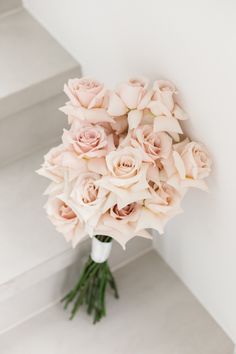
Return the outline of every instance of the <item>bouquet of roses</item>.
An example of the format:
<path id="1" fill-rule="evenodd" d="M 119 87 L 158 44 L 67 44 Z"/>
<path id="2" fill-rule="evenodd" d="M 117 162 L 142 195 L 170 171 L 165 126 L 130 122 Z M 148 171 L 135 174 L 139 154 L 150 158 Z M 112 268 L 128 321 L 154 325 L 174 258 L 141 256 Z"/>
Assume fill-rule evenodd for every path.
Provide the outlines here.
<path id="1" fill-rule="evenodd" d="M 51 183 L 46 191 L 49 196 L 46 206 L 48 217 L 55 226 L 74 247 L 88 235 L 92 238 L 92 251 L 77 284 L 63 299 L 66 308 L 73 301 L 72 319 L 82 304 L 86 304 L 88 313 L 94 313 L 94 323 L 105 315 L 105 293 L 108 285 L 112 288 L 116 297 L 119 297 L 115 281 L 107 262 L 110 252 L 113 239 L 120 243 L 124 249 L 127 241 L 136 236 L 152 238 L 145 228 L 152 228 L 162 234 L 167 220 L 182 212 L 181 202 L 189 186 L 207 190 L 204 179 L 209 175 L 211 168 L 211 161 L 205 148 L 202 144 L 184 138 L 180 122 L 186 119 L 186 115 L 177 102 L 177 91 L 173 84 L 164 80 L 155 81 L 151 87 L 146 78 L 135 78 L 121 84 L 114 90 L 109 90 L 102 84 L 92 79 L 70 79 L 63 89 L 70 100 L 60 109 L 68 116 L 69 130 L 64 130 L 61 144 L 46 153 L 44 163 L 38 173 L 50 179 Z"/>

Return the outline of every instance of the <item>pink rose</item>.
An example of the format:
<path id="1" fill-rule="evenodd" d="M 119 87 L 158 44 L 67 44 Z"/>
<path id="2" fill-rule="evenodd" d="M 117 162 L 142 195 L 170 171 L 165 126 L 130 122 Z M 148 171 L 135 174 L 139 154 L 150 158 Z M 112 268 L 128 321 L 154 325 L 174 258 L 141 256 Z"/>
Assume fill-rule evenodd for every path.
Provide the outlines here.
<path id="1" fill-rule="evenodd" d="M 114 123 L 110 123 L 111 128 L 112 128 L 116 135 L 118 135 L 122 134 L 127 133 L 128 129 L 128 123 L 127 116 L 125 115 L 117 117 L 114 119 Z"/>
<path id="2" fill-rule="evenodd" d="M 90 172 L 86 172 L 88 173 L 82 173 L 78 178 L 74 186 L 72 191 L 71 196 L 77 204 L 82 206 L 83 207 L 90 206 L 99 205 L 103 202 L 105 197 L 108 193 L 106 190 L 104 190 L 97 185 L 96 182 L 98 180 L 102 177 L 98 174 Z"/>
<path id="3" fill-rule="evenodd" d="M 153 87 L 153 94 L 150 101 L 147 106 L 155 117 L 154 118 L 154 132 L 166 131 L 175 137 L 178 141 L 178 134 L 183 134 L 182 130 L 178 120 L 188 119 L 183 111 L 175 101 L 174 95 L 176 92 L 175 86 L 168 81 L 160 80 L 154 82 Z"/>
<path id="4" fill-rule="evenodd" d="M 107 90 L 104 87 L 104 85 L 95 80 L 87 78 L 82 78 L 80 79 L 72 79 L 68 81 L 68 85 L 64 85 L 64 91 L 70 99 L 70 101 L 66 103 L 66 105 L 60 108 L 61 111 L 68 115 L 68 121 L 70 125 L 75 120 L 86 121 L 90 123 L 110 122 L 114 122 L 113 118 L 106 111 L 108 96 Z"/>
<path id="5" fill-rule="evenodd" d="M 175 94 L 177 94 L 177 91 L 175 87 L 171 82 L 163 80 L 156 80 L 153 85 L 153 92 L 154 92 L 148 105 L 152 113 L 156 116 L 165 116 L 170 118 L 173 117 L 180 120 L 185 120 L 187 118 L 185 113 L 175 101 Z"/>
<path id="6" fill-rule="evenodd" d="M 109 212 L 111 217 L 116 220 L 121 221 L 121 223 L 125 223 L 137 221 L 139 215 L 140 207 L 141 206 L 133 202 L 120 209 L 119 209 L 117 204 L 112 207 Z"/>
<path id="7" fill-rule="evenodd" d="M 196 179 L 201 179 L 205 178 L 210 175 L 211 170 L 211 166 L 212 162 L 205 147 L 202 144 L 194 142 L 189 142 L 184 148 L 181 154 L 182 159 L 184 163 L 186 172 L 186 177 Z"/>
<path id="8" fill-rule="evenodd" d="M 150 181 L 149 184 L 150 191 L 152 196 L 151 198 L 146 200 L 144 204 L 148 208 L 154 212 L 157 213 L 161 212 L 162 213 L 167 213 L 172 212 L 172 210 L 180 205 L 180 195 L 178 191 L 172 186 L 164 182 L 160 182 L 158 185 L 154 182 Z"/>
<path id="9" fill-rule="evenodd" d="M 59 183 L 63 182 L 66 176 L 70 180 L 74 179 L 79 173 L 81 171 L 85 169 L 85 165 L 83 161 L 81 161 L 77 158 L 76 154 L 71 151 L 68 151 L 63 144 L 51 149 L 44 157 L 44 162 L 41 168 L 37 172 L 37 173 L 50 179 L 54 182 Z"/>
<path id="10" fill-rule="evenodd" d="M 175 152 L 174 153 L 174 157 L 176 166 L 181 177 L 183 179 L 187 178 L 197 180 L 206 178 L 210 174 L 212 162 L 206 149 L 202 144 L 195 142 L 189 142 L 186 140 L 181 143 L 174 145 Z"/>
<path id="11" fill-rule="evenodd" d="M 99 174 L 92 172 L 86 172 L 80 174 L 73 186 L 71 192 L 69 196 L 65 195 L 60 195 L 61 199 L 65 201 L 81 218 L 86 224 L 86 230 L 92 237 L 93 231 L 102 212 L 103 206 L 109 193 L 107 190 L 101 187 L 97 183 L 101 177 Z"/>
<path id="12" fill-rule="evenodd" d="M 117 204 L 113 205 L 101 218 L 97 226 L 97 230 L 101 233 L 109 236 L 110 234 L 124 249 L 126 244 L 129 240 L 135 236 L 140 236 L 146 238 L 151 238 L 151 235 L 147 231 L 143 230 L 137 230 L 137 222 L 139 218 L 141 209 L 141 204 L 133 202 L 120 209 Z"/>
<path id="13" fill-rule="evenodd" d="M 114 148 L 113 136 L 110 134 L 108 137 L 104 128 L 98 125 L 86 124 L 88 125 L 82 125 L 75 129 L 73 126 L 69 131 L 65 129 L 62 137 L 63 143 L 66 147 L 75 153 L 81 158 L 91 159 L 95 157 L 99 158 L 106 155 L 110 150 L 111 152 Z"/>
<path id="14" fill-rule="evenodd" d="M 152 91 L 148 90 L 148 80 L 144 78 L 132 78 L 127 82 L 120 84 L 115 92 L 110 92 L 107 111 L 110 115 L 115 116 L 119 116 L 123 115 L 128 114 L 129 129 L 132 129 L 138 126 L 142 118 L 144 109 L 147 105 L 152 95 Z"/>
<path id="15" fill-rule="evenodd" d="M 148 186 L 146 178 L 147 168 L 148 170 L 148 164 L 142 163 L 142 156 L 140 156 L 139 150 L 129 146 L 125 147 L 125 148 L 110 152 L 106 157 L 106 162 L 109 174 L 109 175 L 102 178 L 98 183 L 109 191 L 113 192 L 117 199 L 117 204 L 120 209 L 131 202 L 133 202 L 145 198 L 148 194 L 147 188 Z"/>
<path id="16" fill-rule="evenodd" d="M 154 132 L 152 125 L 145 125 L 137 128 L 131 132 L 130 137 L 130 141 L 132 146 L 136 148 L 142 148 L 141 152 L 144 158 L 144 161 L 149 161 L 151 162 L 161 158 L 167 159 L 172 151 L 172 140 L 169 135 L 164 132 Z"/>
<path id="17" fill-rule="evenodd" d="M 179 181 L 175 182 L 179 184 L 184 188 L 193 187 L 199 188 L 203 190 L 207 190 L 207 186 L 204 180 L 211 172 L 211 168 L 212 162 L 205 147 L 202 144 L 194 142 L 189 142 L 187 138 L 183 142 L 174 145 L 173 157 Z"/>
<path id="18" fill-rule="evenodd" d="M 50 197 L 45 207 L 49 218 L 52 223 L 56 228 L 58 232 L 62 233 L 67 241 L 72 241 L 72 246 L 75 247 L 78 243 L 80 241 L 87 235 L 84 229 L 84 225 L 82 221 L 74 211 L 64 202 L 58 198 Z"/>
<path id="19" fill-rule="evenodd" d="M 142 167 L 142 160 L 138 151 L 135 149 L 131 147 L 125 147 L 125 148 L 111 152 L 106 158 L 108 169 L 115 178 L 128 179 L 135 177 L 136 178 Z"/>
<path id="20" fill-rule="evenodd" d="M 64 86 L 64 91 L 71 101 L 72 105 L 90 109 L 93 108 L 99 108 L 103 106 L 105 92 L 104 85 L 97 81 L 93 79 L 87 78 L 83 78 L 79 79 L 75 78 L 68 81 L 68 84 Z"/>
<path id="21" fill-rule="evenodd" d="M 182 212 L 182 210 L 180 207 L 181 196 L 177 190 L 172 186 L 166 183 L 162 182 L 156 184 L 155 182 L 149 181 L 149 185 L 151 197 L 145 200 L 143 206 L 138 224 L 138 228 L 146 228 L 150 227 L 156 230 L 161 234 L 164 232 L 164 227 L 167 221 L 172 217 Z"/>
<path id="22" fill-rule="evenodd" d="M 173 95 L 176 93 L 176 89 L 174 85 L 171 82 L 163 80 L 158 80 L 153 83 L 153 87 L 154 93 L 152 97 L 152 101 L 155 102 L 160 102 L 166 106 L 169 111 L 172 111 L 174 107 L 174 99 Z"/>
<path id="23" fill-rule="evenodd" d="M 142 109 L 146 106 L 147 102 L 145 102 L 149 100 L 149 95 L 147 95 L 148 91 L 148 87 L 149 81 L 145 78 L 132 78 L 127 82 L 123 83 L 118 86 L 117 91 L 118 94 L 128 109 Z"/>

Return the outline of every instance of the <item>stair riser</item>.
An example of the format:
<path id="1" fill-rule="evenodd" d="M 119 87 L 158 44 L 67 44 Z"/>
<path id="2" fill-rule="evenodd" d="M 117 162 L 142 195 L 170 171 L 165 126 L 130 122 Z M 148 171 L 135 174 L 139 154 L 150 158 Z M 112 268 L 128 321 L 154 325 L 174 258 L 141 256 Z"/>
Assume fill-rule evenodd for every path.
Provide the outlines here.
<path id="1" fill-rule="evenodd" d="M 81 76 L 81 71 L 79 65 L 78 65 L 53 77 L 49 77 L 48 79 L 45 79 L 36 85 L 29 86 L 23 90 L 15 92 L 15 93 L 0 99 L 0 104 L 1 108 L 0 113 L 0 120 L 12 116 L 21 111 L 25 110 L 34 105 L 39 104 L 41 107 L 47 99 L 54 97 L 59 94 L 63 92 L 64 83 L 68 81 L 68 79 Z M 64 94 L 62 101 L 59 103 L 64 105 L 65 101 L 67 101 L 67 96 Z"/>
<path id="2" fill-rule="evenodd" d="M 86 260 L 90 250 L 91 240 L 89 239 L 84 242 L 75 250 L 71 250 L 56 257 L 47 264 L 43 264 L 35 269 L 34 269 L 14 280 L 10 282 L 0 289 L 0 334 L 14 327 L 48 307 L 58 302 L 69 289 L 74 285 L 78 278 L 79 271 Z M 122 265 L 129 262 L 138 256 L 147 252 L 152 248 L 152 244 L 150 240 L 146 240 L 141 238 L 137 238 L 129 242 L 126 252 L 118 244 L 114 242 L 110 259 L 111 269 L 115 269 Z M 46 276 L 46 269 L 48 272 L 48 276 Z M 68 312 L 64 317 L 68 317 Z"/>
<path id="3" fill-rule="evenodd" d="M 24 156 L 32 153 L 32 152 L 53 142 L 60 139 L 63 129 L 67 124 L 67 119 L 65 115 L 58 110 L 58 107 L 62 106 L 65 100 L 65 96 L 62 94 L 55 96 L 36 105 L 32 106 L 13 115 L 9 116 L 4 119 L 0 120 L 0 167 Z"/>

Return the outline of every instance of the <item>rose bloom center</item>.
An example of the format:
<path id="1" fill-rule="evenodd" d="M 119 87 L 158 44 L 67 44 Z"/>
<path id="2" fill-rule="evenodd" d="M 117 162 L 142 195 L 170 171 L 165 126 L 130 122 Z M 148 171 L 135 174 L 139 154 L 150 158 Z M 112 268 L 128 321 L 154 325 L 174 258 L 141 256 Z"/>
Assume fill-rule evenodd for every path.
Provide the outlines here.
<path id="1" fill-rule="evenodd" d="M 130 84 L 135 87 L 144 87 L 145 85 L 145 83 L 135 79 L 131 79 L 133 80 L 130 80 Z"/>
<path id="2" fill-rule="evenodd" d="M 81 88 L 92 89 L 97 87 L 100 85 L 95 81 L 88 80 L 84 80 L 80 82 L 76 88 L 77 89 Z"/>
<path id="3" fill-rule="evenodd" d="M 59 214 L 62 218 L 70 220 L 75 218 L 76 216 L 76 215 L 70 207 L 64 203 L 64 205 L 63 203 L 59 209 Z"/>
<path id="4" fill-rule="evenodd" d="M 122 173 L 125 174 L 129 172 L 134 168 L 135 164 L 135 162 L 133 158 L 129 156 L 128 157 L 124 156 L 125 157 L 121 157 L 117 164 L 117 170 Z"/>
<path id="5" fill-rule="evenodd" d="M 115 206 L 114 206 L 112 210 L 115 215 L 117 220 L 121 220 L 127 216 L 134 212 L 135 203 L 130 203 L 132 204 L 129 204 L 123 208 L 122 209 L 118 209 L 117 203 Z"/>
<path id="6" fill-rule="evenodd" d="M 171 188 L 165 185 L 159 186 L 154 182 L 150 181 L 149 184 L 151 188 L 152 188 L 154 192 L 158 194 L 159 197 L 161 197 L 163 206 L 164 205 L 168 205 L 170 204 L 172 200 L 171 195 L 172 191 Z"/>
<path id="7" fill-rule="evenodd" d="M 100 137 L 98 133 L 97 132 L 92 130 L 93 131 L 89 130 L 91 131 L 86 131 L 82 133 L 77 137 L 77 141 L 79 142 L 83 142 L 84 143 L 89 144 L 96 141 L 96 142 L 98 141 Z"/>
<path id="8" fill-rule="evenodd" d="M 96 186 L 95 185 L 93 181 L 88 181 L 85 185 L 83 197 L 82 199 L 85 204 L 90 203 L 96 200 L 98 195 L 98 187 Z"/>
<path id="9" fill-rule="evenodd" d="M 203 167 L 207 167 L 208 158 L 207 158 L 206 154 L 202 151 L 196 150 L 195 153 L 195 158 L 199 164 L 200 165 Z"/>
<path id="10" fill-rule="evenodd" d="M 147 151 L 152 153 L 156 153 L 156 154 L 160 153 L 161 149 L 161 142 L 160 138 L 152 134 L 147 137 L 145 142 L 144 144 Z"/>

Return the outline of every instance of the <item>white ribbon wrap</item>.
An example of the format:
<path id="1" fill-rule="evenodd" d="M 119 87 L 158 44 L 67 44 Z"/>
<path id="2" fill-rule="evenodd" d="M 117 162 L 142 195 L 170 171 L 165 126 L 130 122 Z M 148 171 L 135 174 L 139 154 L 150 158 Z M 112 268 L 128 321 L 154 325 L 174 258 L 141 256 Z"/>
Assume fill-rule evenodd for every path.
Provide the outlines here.
<path id="1" fill-rule="evenodd" d="M 103 242 L 99 240 L 95 237 L 93 237 L 92 240 L 92 244 L 91 257 L 94 262 L 98 263 L 102 263 L 106 261 L 108 259 L 111 252 L 112 244 L 112 242 Z"/>

